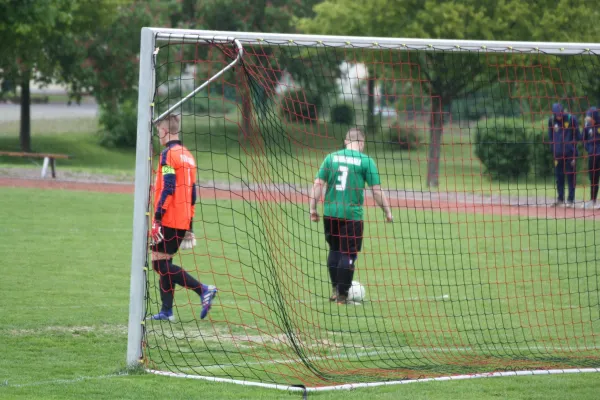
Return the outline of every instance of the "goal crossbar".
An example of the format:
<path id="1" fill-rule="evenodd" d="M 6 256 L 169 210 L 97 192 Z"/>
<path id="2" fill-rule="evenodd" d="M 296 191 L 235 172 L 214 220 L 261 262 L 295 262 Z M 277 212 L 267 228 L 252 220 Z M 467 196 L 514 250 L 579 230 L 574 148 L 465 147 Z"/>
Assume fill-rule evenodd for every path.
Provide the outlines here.
<path id="1" fill-rule="evenodd" d="M 539 42 L 515 41 L 460 40 L 440 39 L 422 39 L 346 36 L 289 34 L 223 31 L 148 28 L 155 36 L 156 42 L 170 42 L 179 41 L 183 43 L 195 43 L 202 40 L 229 42 L 234 38 L 243 44 L 278 45 L 301 45 L 315 47 L 377 47 L 386 49 L 432 51 L 458 51 L 502 52 L 511 51 L 517 53 L 539 53 L 559 55 L 576 54 L 600 54 L 600 43 Z"/>

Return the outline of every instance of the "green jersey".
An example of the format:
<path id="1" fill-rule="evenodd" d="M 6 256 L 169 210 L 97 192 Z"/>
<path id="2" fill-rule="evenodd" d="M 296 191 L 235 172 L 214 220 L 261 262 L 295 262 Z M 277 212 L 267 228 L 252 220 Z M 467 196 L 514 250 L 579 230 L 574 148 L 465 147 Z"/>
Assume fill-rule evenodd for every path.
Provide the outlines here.
<path id="1" fill-rule="evenodd" d="M 380 185 L 380 177 L 374 161 L 368 156 L 358 151 L 345 149 L 330 154 L 325 158 L 316 177 L 326 182 L 327 186 L 324 202 L 324 216 L 329 217 L 353 220 L 363 220 L 364 191 L 365 183 L 371 186 Z"/>

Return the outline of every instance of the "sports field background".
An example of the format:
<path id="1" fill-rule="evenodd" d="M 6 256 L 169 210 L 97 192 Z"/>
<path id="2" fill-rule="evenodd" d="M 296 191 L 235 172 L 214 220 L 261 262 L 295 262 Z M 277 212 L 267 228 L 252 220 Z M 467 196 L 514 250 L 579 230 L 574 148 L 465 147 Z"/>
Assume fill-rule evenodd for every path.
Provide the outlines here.
<path id="1" fill-rule="evenodd" d="M 60 128 L 69 124 L 60 123 L 52 133 L 35 132 L 33 141 L 37 151 L 61 151 L 61 146 L 79 155 L 65 166 L 59 165 L 59 176 L 84 183 L 14 179 L 18 176 L 32 178 L 39 173 L 39 167 L 22 164 L 15 167 L 13 160 L 2 159 L 0 195 L 4 202 L 0 210 L 0 246 L 5 262 L 2 291 L 5 295 L 2 311 L 4 322 L 0 328 L 0 341 L 5 350 L 0 362 L 0 398 L 126 398 L 155 397 L 163 391 L 170 398 L 210 397 L 219 398 L 300 398 L 298 394 L 133 373 L 124 369 L 127 328 L 133 197 L 130 184 L 133 161 L 131 154 L 107 153 L 96 145 L 93 129 L 62 133 Z M 409 282 L 422 282 L 407 272 L 416 264 L 423 266 L 434 287 L 441 264 L 456 271 L 477 264 L 479 257 L 498 256 L 494 265 L 511 267 L 503 271 L 496 270 L 506 282 L 525 282 L 532 278 L 516 267 L 526 256 L 532 274 L 548 273 L 557 280 L 542 281 L 541 291 L 563 284 L 567 290 L 577 288 L 558 299 L 541 299 L 550 322 L 559 326 L 570 317 L 574 328 L 588 340 L 573 343 L 591 349 L 599 342 L 591 332 L 598 327 L 583 323 L 598 305 L 596 281 L 586 279 L 594 276 L 597 242 L 597 223 L 593 216 L 572 210 L 568 219 L 564 213 L 558 219 L 532 218 L 532 208 L 500 206 L 461 208 L 452 209 L 411 209 L 407 204 L 394 209 L 395 225 L 372 224 L 371 236 L 400 238 L 406 246 L 384 264 L 398 266 Z M 595 398 L 600 385 L 596 374 L 567 375 L 485 379 L 457 382 L 420 383 L 393 387 L 358 390 L 342 394 L 349 398 L 452 398 L 563 398 L 566 391 L 573 398 Z M 252 308 L 243 296 L 233 297 L 230 292 L 247 286 L 228 284 L 220 273 L 223 267 L 233 268 L 217 258 L 207 271 L 202 262 L 187 255 L 182 264 L 219 284 L 222 291 L 210 316 L 216 321 L 198 321 L 198 331 L 228 347 L 240 331 L 217 337 L 232 319 L 232 308 Z M 371 241 L 361 262 L 366 270 L 358 273 L 373 299 L 386 297 L 385 286 L 378 286 L 378 267 L 371 252 L 385 252 L 384 244 Z M 448 301 L 427 300 L 410 302 L 428 318 L 405 322 L 427 333 L 430 340 L 438 339 L 434 316 L 447 309 Z M 221 202 L 219 209 L 211 199 L 204 199 L 205 220 L 228 222 L 224 214 L 240 208 L 240 202 Z M 459 300 L 464 293 L 426 290 L 421 292 L 408 284 L 401 289 L 403 298 L 441 294 Z M 315 284 L 314 305 L 330 307 L 317 297 L 324 297 L 326 286 L 321 272 L 313 271 Z M 520 188 L 519 195 L 551 191 L 545 183 Z M 215 230 L 216 224 L 206 224 L 205 235 L 216 239 L 227 237 L 227 232 Z M 532 299 L 519 314 L 524 317 L 531 316 L 541 300 Z M 411 259 L 410 255 L 431 252 L 444 255 L 443 260 L 432 258 Z M 572 245 L 568 240 L 576 240 L 578 251 L 575 256 L 560 251 Z M 13 146 L 13 138 L 0 132 L 2 148 Z M 339 393 L 310 394 L 309 398 L 338 398 Z M 396 342 L 413 345 L 415 338 L 394 336 Z M 185 305 L 188 295 L 179 290 L 175 299 Z M 367 215 L 370 221 L 383 220 L 372 208 Z M 190 315 L 194 300 L 190 299 L 181 311 Z M 516 298 L 507 297 L 506 307 L 517 307 Z M 313 227 L 314 244 L 321 243 L 317 228 Z M 323 327 L 333 322 L 329 320 L 312 320 Z M 377 344 L 377 334 L 362 339 Z M 228 247 L 220 245 L 212 252 L 227 252 Z M 122 182 L 110 187 L 102 185 L 103 181 Z M 338 362 L 330 366 L 345 368 L 352 365 Z M 309 257 L 317 259 L 325 253 L 316 251 Z M 450 255 L 458 252 L 464 256 L 454 260 Z M 591 294 L 584 303 L 579 293 Z M 453 304 L 460 308 L 468 303 L 459 301 Z M 370 323 L 364 320 L 357 325 L 364 327 Z M 235 368 L 224 371 L 233 376 Z M 471 242 L 462 240 L 469 237 L 477 239 Z M 400 314 L 403 310 L 395 309 L 391 313 Z M 314 173 L 307 168 L 306 177 Z M 411 241 L 411 235 L 422 239 Z"/>

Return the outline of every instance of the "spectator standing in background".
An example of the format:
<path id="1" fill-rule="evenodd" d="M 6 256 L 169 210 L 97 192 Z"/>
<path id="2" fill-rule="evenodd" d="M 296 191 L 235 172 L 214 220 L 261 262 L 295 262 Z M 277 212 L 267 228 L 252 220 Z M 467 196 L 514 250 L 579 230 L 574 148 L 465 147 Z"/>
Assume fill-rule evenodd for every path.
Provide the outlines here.
<path id="1" fill-rule="evenodd" d="M 552 107 L 552 115 L 548 121 L 548 138 L 550 141 L 553 154 L 556 180 L 557 190 L 557 199 L 553 206 L 555 207 L 560 206 L 573 207 L 575 199 L 575 188 L 576 160 L 578 156 L 577 143 L 581 138 L 577 118 L 569 113 L 565 113 L 562 104 L 556 102 Z M 566 204 L 565 203 L 565 176 L 568 184 L 568 194 Z"/>

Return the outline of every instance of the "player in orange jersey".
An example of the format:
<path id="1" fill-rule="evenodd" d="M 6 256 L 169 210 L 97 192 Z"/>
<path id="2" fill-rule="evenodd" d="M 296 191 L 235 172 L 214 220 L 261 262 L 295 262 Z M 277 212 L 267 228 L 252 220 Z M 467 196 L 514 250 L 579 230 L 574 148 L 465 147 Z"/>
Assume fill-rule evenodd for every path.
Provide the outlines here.
<path id="1" fill-rule="evenodd" d="M 209 311 L 217 291 L 217 287 L 202 284 L 180 267 L 172 263 L 173 256 L 179 249 L 184 239 L 188 237 L 191 232 L 196 200 L 196 164 L 193 156 L 182 144 L 179 138 L 180 118 L 176 115 L 171 115 L 159 122 L 156 126 L 161 145 L 166 148 L 161 152 L 155 184 L 154 203 L 155 213 L 151 230 L 152 265 L 154 270 L 159 273 L 160 279 L 162 308 L 159 313 L 150 318 L 154 320 L 165 320 L 174 321 L 173 311 L 174 285 L 177 284 L 194 291 L 200 296 L 202 304 L 201 319 L 205 318 Z"/>

